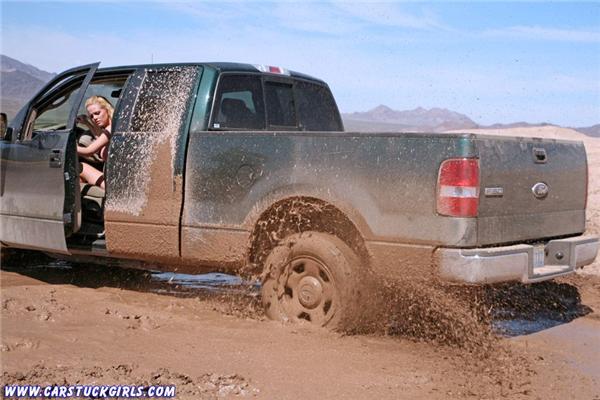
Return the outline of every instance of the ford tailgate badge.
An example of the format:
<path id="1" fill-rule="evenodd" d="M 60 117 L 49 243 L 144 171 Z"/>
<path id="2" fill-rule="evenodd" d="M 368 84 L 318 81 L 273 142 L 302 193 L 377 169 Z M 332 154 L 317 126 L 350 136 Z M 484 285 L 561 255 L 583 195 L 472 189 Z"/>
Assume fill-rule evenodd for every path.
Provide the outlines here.
<path id="1" fill-rule="evenodd" d="M 542 182 L 538 182 L 532 187 L 532 191 L 535 197 L 539 199 L 544 199 L 542 198 L 548 197 L 547 196 L 549 192 L 549 188 L 546 184 Z"/>

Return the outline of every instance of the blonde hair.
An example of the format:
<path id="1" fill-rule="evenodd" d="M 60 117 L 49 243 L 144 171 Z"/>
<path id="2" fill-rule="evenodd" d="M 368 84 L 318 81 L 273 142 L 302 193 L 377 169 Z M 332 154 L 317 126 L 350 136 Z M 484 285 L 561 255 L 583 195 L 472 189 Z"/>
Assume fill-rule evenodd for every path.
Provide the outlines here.
<path id="1" fill-rule="evenodd" d="M 85 104 L 86 110 L 89 105 L 96 104 L 105 109 L 108 113 L 110 120 L 112 120 L 114 112 L 114 108 L 110 102 L 104 97 L 102 96 L 97 96 L 95 95 L 90 97 L 86 100 Z"/>

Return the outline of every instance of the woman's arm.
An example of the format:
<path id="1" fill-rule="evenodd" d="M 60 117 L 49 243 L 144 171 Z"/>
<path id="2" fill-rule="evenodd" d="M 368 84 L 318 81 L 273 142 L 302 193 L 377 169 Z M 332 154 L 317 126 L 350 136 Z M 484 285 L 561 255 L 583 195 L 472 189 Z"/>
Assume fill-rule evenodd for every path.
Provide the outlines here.
<path id="1" fill-rule="evenodd" d="M 85 147 L 83 146 L 77 146 L 77 151 L 78 155 L 84 156 L 88 156 L 93 154 L 109 143 L 109 138 L 108 134 L 103 131 L 97 139 L 93 141 L 90 145 Z"/>

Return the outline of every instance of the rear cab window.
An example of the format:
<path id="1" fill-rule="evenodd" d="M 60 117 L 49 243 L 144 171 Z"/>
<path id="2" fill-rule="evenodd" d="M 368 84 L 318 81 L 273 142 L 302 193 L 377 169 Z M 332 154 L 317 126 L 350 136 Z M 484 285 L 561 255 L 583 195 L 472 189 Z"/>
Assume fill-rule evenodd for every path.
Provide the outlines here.
<path id="1" fill-rule="evenodd" d="M 326 85 L 294 77 L 273 76 L 268 74 L 238 73 L 221 73 L 217 87 L 209 130 L 267 130 L 344 131 L 336 104 L 330 91 Z"/>
<path id="2" fill-rule="evenodd" d="M 302 81 L 297 81 L 295 88 L 296 100 L 301 129 L 311 131 L 342 131 L 343 127 L 339 117 L 339 112 L 331 92 L 324 86 Z"/>
<path id="3" fill-rule="evenodd" d="M 216 110 L 211 127 L 214 129 L 246 129 L 261 130 L 265 128 L 265 118 L 263 94 L 260 76 L 256 75 L 222 75 L 215 100 Z"/>
<path id="4" fill-rule="evenodd" d="M 282 128 L 297 127 L 297 123 L 295 105 L 293 93 L 293 86 L 290 84 L 271 82 L 266 82 L 265 84 L 268 119 L 269 126 L 275 128 L 280 127 Z"/>

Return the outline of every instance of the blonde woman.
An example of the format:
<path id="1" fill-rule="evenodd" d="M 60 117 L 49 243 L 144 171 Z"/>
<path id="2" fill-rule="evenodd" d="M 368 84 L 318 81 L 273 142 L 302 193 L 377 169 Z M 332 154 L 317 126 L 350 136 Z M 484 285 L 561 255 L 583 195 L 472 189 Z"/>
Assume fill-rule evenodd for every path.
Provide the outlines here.
<path id="1" fill-rule="evenodd" d="M 110 139 L 114 109 L 110 102 L 101 96 L 93 96 L 88 98 L 85 104 L 87 116 L 78 117 L 78 122 L 87 125 L 95 136 L 95 140 L 91 142 L 88 146 L 77 146 L 77 153 L 81 156 L 89 156 L 97 154 L 104 163 L 107 159 L 108 146 Z M 105 187 L 103 172 L 82 161 L 82 169 L 80 176 L 83 182 L 99 186 L 104 189 Z"/>

